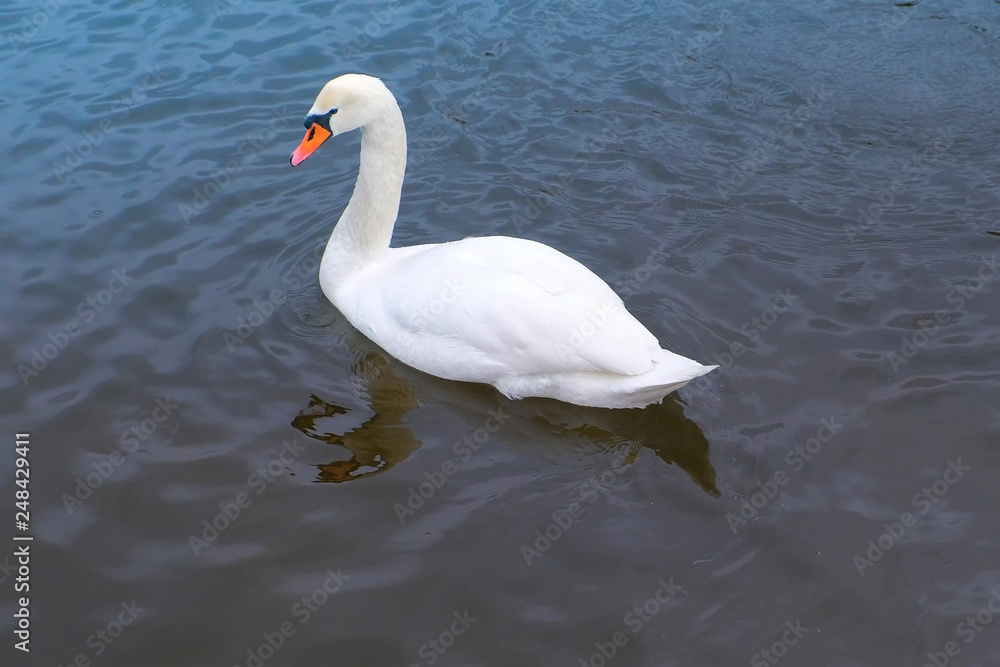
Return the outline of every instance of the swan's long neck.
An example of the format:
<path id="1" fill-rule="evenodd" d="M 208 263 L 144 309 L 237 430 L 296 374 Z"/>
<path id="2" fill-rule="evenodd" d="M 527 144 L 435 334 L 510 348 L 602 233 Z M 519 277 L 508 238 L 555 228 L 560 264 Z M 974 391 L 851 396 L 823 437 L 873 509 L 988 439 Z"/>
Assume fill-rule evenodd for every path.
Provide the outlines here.
<path id="1" fill-rule="evenodd" d="M 351 199 L 330 236 L 321 266 L 320 277 L 324 292 L 331 296 L 336 287 L 352 273 L 381 257 L 388 249 L 397 215 L 406 163 L 406 133 L 399 107 L 391 96 L 381 104 L 384 110 L 377 118 L 362 127 L 361 156 L 359 174 Z"/>

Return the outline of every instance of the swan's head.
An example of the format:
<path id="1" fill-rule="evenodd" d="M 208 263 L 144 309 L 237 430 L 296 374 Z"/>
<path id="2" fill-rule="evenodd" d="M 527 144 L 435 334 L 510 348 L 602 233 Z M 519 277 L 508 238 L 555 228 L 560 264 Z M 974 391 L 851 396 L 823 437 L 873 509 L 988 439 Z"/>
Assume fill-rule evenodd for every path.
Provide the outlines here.
<path id="1" fill-rule="evenodd" d="M 374 120 L 395 104 L 395 99 L 381 80 L 370 76 L 358 74 L 345 74 L 329 81 L 320 92 L 305 119 L 306 134 L 300 145 L 291 155 L 290 163 L 293 167 L 299 165 L 330 137 L 360 128 Z"/>

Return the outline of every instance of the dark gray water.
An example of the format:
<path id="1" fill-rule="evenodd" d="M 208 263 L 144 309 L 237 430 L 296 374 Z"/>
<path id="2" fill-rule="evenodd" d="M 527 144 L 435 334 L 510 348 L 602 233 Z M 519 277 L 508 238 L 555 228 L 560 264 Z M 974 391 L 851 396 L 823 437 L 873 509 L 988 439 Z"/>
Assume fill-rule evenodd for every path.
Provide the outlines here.
<path id="1" fill-rule="evenodd" d="M 17 0 L 0 8 L 4 154 L 0 184 L 0 423 L 3 665 L 752 665 L 1000 665 L 1000 455 L 1000 278 L 1000 4 L 988 0 L 895 7 L 892 2 L 363 2 Z M 582 261 L 611 283 L 666 347 L 721 368 L 647 411 L 589 410 L 542 400 L 510 402 L 488 387 L 449 383 L 408 370 L 365 341 L 323 297 L 316 279 L 318 253 L 353 187 L 360 137 L 338 137 L 297 170 L 287 166 L 306 112 L 324 81 L 348 70 L 378 75 L 396 92 L 409 130 L 410 162 L 394 244 L 438 242 L 474 234 L 510 234 L 543 241 Z M 14 534 L 30 542 L 30 655 L 14 650 L 17 602 Z M 15 528 L 15 433 L 30 433 L 30 526 Z"/>

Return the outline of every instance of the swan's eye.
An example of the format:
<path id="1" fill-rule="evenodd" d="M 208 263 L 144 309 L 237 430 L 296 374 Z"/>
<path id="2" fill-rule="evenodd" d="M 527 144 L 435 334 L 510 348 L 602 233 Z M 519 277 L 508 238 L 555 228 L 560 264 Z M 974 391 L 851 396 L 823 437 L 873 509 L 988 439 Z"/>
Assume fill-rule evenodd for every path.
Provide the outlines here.
<path id="1" fill-rule="evenodd" d="M 335 108 L 324 114 L 311 114 L 306 117 L 304 125 L 308 130 L 313 124 L 318 124 L 328 131 L 331 131 L 330 124 L 330 118 L 339 110 Z"/>

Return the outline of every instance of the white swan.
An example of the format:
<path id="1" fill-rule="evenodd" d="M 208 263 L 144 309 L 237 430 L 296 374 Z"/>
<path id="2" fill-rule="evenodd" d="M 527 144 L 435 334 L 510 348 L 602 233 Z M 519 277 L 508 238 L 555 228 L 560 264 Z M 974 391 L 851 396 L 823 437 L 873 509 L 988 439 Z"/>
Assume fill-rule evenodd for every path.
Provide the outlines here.
<path id="1" fill-rule="evenodd" d="M 296 167 L 331 136 L 362 128 L 361 164 L 354 192 L 330 237 L 322 259 L 319 278 L 324 293 L 357 329 L 399 360 L 422 371 L 451 380 L 488 383 L 510 398 L 548 397 L 583 406 L 615 408 L 642 407 L 659 401 L 691 380 L 714 369 L 660 348 L 657 339 L 625 309 L 621 299 L 606 283 L 579 262 L 541 243 L 510 237 L 475 237 L 446 243 L 397 248 L 388 247 L 398 210 L 406 160 L 406 131 L 396 99 L 378 78 L 348 73 L 326 83 L 305 119 L 306 135 L 289 160 Z"/>

